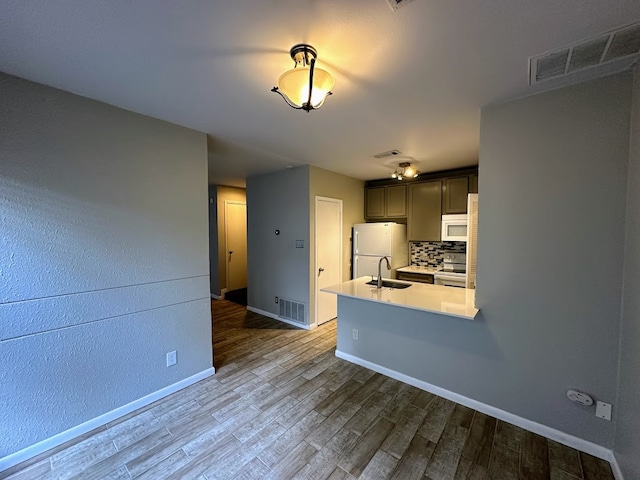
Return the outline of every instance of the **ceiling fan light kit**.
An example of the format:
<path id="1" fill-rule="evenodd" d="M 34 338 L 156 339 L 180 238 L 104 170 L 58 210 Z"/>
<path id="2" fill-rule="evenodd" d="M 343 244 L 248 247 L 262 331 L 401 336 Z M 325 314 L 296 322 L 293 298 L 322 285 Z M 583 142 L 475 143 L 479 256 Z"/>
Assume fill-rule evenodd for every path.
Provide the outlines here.
<path id="1" fill-rule="evenodd" d="M 402 180 L 405 178 L 414 178 L 418 176 L 420 172 L 416 168 L 412 166 L 410 162 L 401 162 L 395 170 L 390 176 L 395 179 Z"/>
<path id="2" fill-rule="evenodd" d="M 335 84 L 333 76 L 325 70 L 315 67 L 317 52 L 315 48 L 307 44 L 297 44 L 291 48 L 290 55 L 295 64 L 294 68 L 283 73 L 278 79 L 277 85 L 270 90 L 279 94 L 292 108 L 304 110 L 308 112 L 321 107 L 328 96 L 333 95 L 331 91 Z"/>

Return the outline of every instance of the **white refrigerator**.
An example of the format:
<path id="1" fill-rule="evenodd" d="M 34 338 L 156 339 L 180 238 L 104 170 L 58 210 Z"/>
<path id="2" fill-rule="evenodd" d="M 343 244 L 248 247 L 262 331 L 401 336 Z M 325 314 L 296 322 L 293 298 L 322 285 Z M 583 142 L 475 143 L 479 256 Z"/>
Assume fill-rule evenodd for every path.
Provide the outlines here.
<path id="1" fill-rule="evenodd" d="M 379 260 L 386 255 L 389 259 L 391 269 L 386 269 L 386 262 L 382 261 L 382 278 L 396 278 L 396 268 L 404 267 L 409 264 L 408 246 L 406 229 L 406 225 L 394 223 L 365 223 L 353 225 L 352 279 L 364 276 L 377 276 Z"/>

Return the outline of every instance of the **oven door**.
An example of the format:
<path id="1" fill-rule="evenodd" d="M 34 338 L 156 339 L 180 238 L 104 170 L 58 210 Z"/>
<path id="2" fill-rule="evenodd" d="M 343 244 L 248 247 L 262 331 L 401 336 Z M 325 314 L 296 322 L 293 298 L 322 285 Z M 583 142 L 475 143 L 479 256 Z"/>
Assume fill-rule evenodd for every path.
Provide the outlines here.
<path id="1" fill-rule="evenodd" d="M 434 276 L 434 284 L 438 285 L 462 288 L 466 288 L 466 274 L 457 274 L 453 273 L 437 272 Z"/>

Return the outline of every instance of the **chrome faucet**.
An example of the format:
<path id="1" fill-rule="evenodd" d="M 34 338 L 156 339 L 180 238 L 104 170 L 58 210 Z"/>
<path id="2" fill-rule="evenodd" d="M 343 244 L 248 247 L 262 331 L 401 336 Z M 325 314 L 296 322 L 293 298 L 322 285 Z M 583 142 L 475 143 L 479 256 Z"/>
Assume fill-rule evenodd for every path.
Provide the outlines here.
<path id="1" fill-rule="evenodd" d="M 387 269 L 391 270 L 391 266 L 389 262 L 388 257 L 384 256 L 384 257 L 380 258 L 378 265 L 377 289 L 381 289 L 382 287 L 381 264 L 384 259 L 386 261 Z"/>

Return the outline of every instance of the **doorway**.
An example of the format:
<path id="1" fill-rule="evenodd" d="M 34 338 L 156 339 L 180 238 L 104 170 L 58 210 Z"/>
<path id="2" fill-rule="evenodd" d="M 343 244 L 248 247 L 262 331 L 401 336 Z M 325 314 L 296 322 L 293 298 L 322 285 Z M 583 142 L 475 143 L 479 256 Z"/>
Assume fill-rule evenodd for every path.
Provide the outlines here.
<path id="1" fill-rule="evenodd" d="M 316 324 L 320 325 L 337 317 L 337 295 L 323 292 L 320 289 L 340 282 L 342 277 L 342 211 L 343 205 L 342 200 L 316 196 L 315 201 L 315 310 Z"/>
<path id="2" fill-rule="evenodd" d="M 247 268 L 247 222 L 246 203 L 242 202 L 229 201 L 225 201 L 225 221 L 224 225 L 226 250 L 225 254 L 226 264 L 226 278 L 227 292 L 224 296 L 229 299 L 237 297 L 243 299 L 246 306 Z"/>

